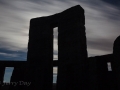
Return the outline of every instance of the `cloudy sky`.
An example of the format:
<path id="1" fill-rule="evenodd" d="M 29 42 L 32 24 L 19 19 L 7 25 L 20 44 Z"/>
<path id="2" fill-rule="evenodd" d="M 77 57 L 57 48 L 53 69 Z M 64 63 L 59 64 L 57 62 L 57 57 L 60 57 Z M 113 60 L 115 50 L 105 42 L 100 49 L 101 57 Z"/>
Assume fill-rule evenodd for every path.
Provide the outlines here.
<path id="1" fill-rule="evenodd" d="M 0 0 L 0 59 L 3 60 L 26 60 L 27 50 L 28 39 L 29 27 L 29 23 L 31 18 L 39 17 L 44 16 L 48 16 L 57 13 L 61 12 L 71 7 L 76 5 L 80 5 L 84 8 L 85 12 L 85 20 L 87 43 L 87 48 L 89 57 L 92 56 L 108 54 L 112 53 L 113 43 L 116 38 L 120 35 L 120 16 L 119 18 L 120 12 L 120 1 L 118 0 Z M 55 38 L 55 44 L 54 42 L 55 48 L 54 57 L 57 58 L 57 38 Z M 57 30 L 55 30 L 55 37 L 57 34 Z"/>

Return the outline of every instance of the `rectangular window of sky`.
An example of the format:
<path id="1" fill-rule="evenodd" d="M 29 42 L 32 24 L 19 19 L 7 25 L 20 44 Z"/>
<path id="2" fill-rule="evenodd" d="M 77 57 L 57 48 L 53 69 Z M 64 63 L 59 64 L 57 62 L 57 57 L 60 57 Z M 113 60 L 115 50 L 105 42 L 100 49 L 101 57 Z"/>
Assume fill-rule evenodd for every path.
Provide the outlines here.
<path id="1" fill-rule="evenodd" d="M 7 67 L 5 68 L 4 81 L 2 82 L 7 83 L 11 82 L 10 81 L 11 76 L 14 68 L 12 67 Z"/>

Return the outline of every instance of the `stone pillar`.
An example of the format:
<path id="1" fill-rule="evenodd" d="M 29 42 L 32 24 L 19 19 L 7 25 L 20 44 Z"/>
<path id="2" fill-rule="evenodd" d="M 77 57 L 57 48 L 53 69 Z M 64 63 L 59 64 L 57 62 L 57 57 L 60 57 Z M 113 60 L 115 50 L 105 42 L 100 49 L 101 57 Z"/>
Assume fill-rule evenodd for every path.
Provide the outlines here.
<path id="1" fill-rule="evenodd" d="M 27 90 L 52 90 L 53 76 L 53 63 L 52 65 L 53 61 L 53 27 L 51 27 L 51 21 L 49 17 L 39 17 L 41 18 L 37 18 L 31 19 L 30 24 L 29 38 L 28 49 L 27 60 L 28 64 L 27 67 L 26 78 L 25 76 L 27 82 L 31 82 L 31 84 L 28 88 L 27 86 Z"/>
<path id="2" fill-rule="evenodd" d="M 60 18 L 59 17 L 58 28 L 58 69 L 57 86 L 57 90 L 87 90 L 88 86 L 87 87 L 88 80 L 87 57 L 86 37 L 85 30 L 85 21 L 84 12 L 83 8 L 78 5 L 77 6 L 70 8 L 62 12 Z"/>
<path id="3" fill-rule="evenodd" d="M 98 88 L 98 84 L 97 71 L 97 62 L 96 57 L 90 57 L 89 59 L 88 57 L 89 63 L 89 89 L 87 90 L 98 90 L 99 86 Z"/>
<path id="4" fill-rule="evenodd" d="M 114 42 L 113 50 L 114 60 L 112 61 L 113 67 L 113 71 L 115 74 L 116 79 L 116 83 L 118 88 L 117 90 L 120 90 L 120 36 L 118 36 L 116 40 Z"/>

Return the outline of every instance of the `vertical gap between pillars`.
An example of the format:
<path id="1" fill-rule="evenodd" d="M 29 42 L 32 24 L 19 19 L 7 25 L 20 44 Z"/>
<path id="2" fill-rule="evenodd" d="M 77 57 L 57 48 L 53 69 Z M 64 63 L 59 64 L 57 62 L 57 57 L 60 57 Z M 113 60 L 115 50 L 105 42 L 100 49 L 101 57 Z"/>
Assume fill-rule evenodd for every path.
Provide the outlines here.
<path id="1" fill-rule="evenodd" d="M 53 28 L 53 61 L 56 60 L 58 60 L 58 27 L 54 27 L 56 28 Z M 57 70 L 58 68 L 53 66 L 53 90 L 57 89 L 56 88 L 57 74 Z"/>
<path id="2" fill-rule="evenodd" d="M 53 60 L 58 60 L 58 27 L 54 27 L 56 28 L 53 28 Z"/>
<path id="3" fill-rule="evenodd" d="M 56 88 L 57 76 L 58 67 L 53 67 L 53 90 L 56 90 Z"/>

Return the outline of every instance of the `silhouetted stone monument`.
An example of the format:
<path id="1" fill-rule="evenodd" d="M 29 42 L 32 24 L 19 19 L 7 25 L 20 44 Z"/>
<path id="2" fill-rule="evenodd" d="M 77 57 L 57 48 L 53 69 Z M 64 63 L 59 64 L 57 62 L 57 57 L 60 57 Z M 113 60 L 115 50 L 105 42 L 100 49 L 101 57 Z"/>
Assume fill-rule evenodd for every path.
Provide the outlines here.
<path id="1" fill-rule="evenodd" d="M 27 60 L 28 64 L 25 78 L 27 82 L 31 82 L 31 85 L 26 89 L 29 90 L 52 90 L 52 86 L 53 68 L 53 29 L 54 27 L 58 27 L 58 33 L 59 31 L 58 38 L 58 69 L 57 86 L 57 90 L 79 90 L 77 89 L 83 90 L 87 90 L 88 86 L 88 71 L 87 54 L 86 45 L 85 26 L 85 21 L 84 12 L 83 8 L 78 5 L 73 7 L 72 7 L 60 13 L 54 15 L 43 17 L 31 19 L 30 24 L 29 38 L 28 49 Z"/>
<path id="2" fill-rule="evenodd" d="M 85 88 L 89 87 L 87 86 L 88 80 L 87 82 L 88 77 L 87 66 L 87 52 L 86 41 L 85 26 L 85 21 L 84 12 L 83 8 L 79 6 L 76 6 L 71 8 L 66 10 L 67 11 L 62 12 L 62 15 L 59 20 L 60 20 L 58 24 L 58 59 L 58 69 L 57 86 L 57 90 L 88 90 Z"/>
<path id="3" fill-rule="evenodd" d="M 112 63 L 113 63 L 113 70 L 115 74 L 115 79 L 116 77 L 115 81 L 116 79 L 116 85 L 117 83 L 118 90 L 120 90 L 120 36 L 118 36 L 114 42 L 113 51 L 114 59 Z"/>

